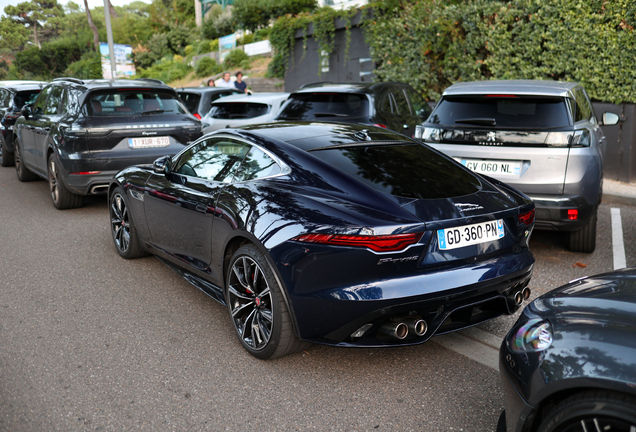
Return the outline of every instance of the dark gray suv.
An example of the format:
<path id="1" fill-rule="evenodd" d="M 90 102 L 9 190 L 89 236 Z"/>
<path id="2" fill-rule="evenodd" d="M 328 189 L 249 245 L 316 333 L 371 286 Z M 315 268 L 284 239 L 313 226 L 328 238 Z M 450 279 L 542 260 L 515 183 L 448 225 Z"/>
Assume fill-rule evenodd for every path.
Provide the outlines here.
<path id="1" fill-rule="evenodd" d="M 580 84 L 568 82 L 516 80 L 459 83 L 448 88 L 426 122 L 416 128 L 415 137 L 452 157 L 470 169 L 505 182 L 525 193 L 536 203 L 536 228 L 569 231 L 569 249 L 580 252 L 593 252 L 596 242 L 597 208 L 601 201 L 605 139 L 585 91 Z M 605 112 L 602 124 L 616 124 L 619 116 Z"/>

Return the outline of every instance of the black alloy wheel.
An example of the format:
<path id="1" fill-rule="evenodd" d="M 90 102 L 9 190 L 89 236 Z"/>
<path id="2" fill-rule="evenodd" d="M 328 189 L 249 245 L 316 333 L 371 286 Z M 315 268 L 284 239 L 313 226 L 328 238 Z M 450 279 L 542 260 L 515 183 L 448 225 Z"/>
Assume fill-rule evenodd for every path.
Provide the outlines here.
<path id="1" fill-rule="evenodd" d="M 12 166 L 14 163 L 14 157 L 13 153 L 9 152 L 9 150 L 4 139 L 0 137 L 0 166 L 7 167 Z"/>
<path id="2" fill-rule="evenodd" d="M 298 339 L 295 335 L 289 312 L 282 296 L 281 290 L 272 270 L 263 253 L 253 245 L 249 244 L 238 248 L 231 261 L 226 279 L 227 283 L 226 298 L 232 322 L 238 337 L 245 349 L 254 356 L 261 359 L 271 359 L 295 352 L 309 345 Z"/>
<path id="3" fill-rule="evenodd" d="M 111 225 L 111 230 L 116 250 L 121 257 L 128 259 L 134 259 L 146 255 L 144 251 L 140 247 L 134 224 L 130 215 L 124 191 L 121 187 L 117 187 L 110 196 L 109 201 L 109 210 Z"/>
<path id="4" fill-rule="evenodd" d="M 79 195 L 71 193 L 65 186 L 62 179 L 61 179 L 57 161 L 54 153 L 50 153 L 48 160 L 48 179 L 51 197 L 54 205 L 57 209 L 69 209 L 78 207 L 82 205 L 83 197 Z"/>
<path id="5" fill-rule="evenodd" d="M 633 432 L 636 428 L 636 398 L 617 393 L 604 391 L 589 391 L 584 393 L 580 393 L 563 400 L 551 410 L 539 427 L 538 432 Z"/>
<path id="6" fill-rule="evenodd" d="M 38 178 L 37 175 L 32 172 L 27 168 L 23 165 L 21 156 L 20 143 L 17 137 L 14 141 L 14 163 L 17 177 L 20 182 L 26 182 L 35 180 Z"/>

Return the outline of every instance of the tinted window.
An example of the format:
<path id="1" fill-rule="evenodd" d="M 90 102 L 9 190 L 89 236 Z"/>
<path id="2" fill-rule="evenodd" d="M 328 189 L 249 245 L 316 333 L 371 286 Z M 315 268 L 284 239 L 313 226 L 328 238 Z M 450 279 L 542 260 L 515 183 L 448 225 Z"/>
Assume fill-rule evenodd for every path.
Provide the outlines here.
<path id="1" fill-rule="evenodd" d="M 192 147 L 182 154 L 177 162 L 174 172 L 189 176 L 217 182 L 224 182 L 229 183 L 233 180 L 236 170 L 243 159 L 250 149 L 248 145 L 232 139 L 215 138 L 203 141 Z"/>
<path id="2" fill-rule="evenodd" d="M 413 113 L 419 117 L 424 121 L 426 120 L 432 111 L 430 105 L 425 101 L 423 97 L 416 92 L 412 90 L 408 89 L 407 92 L 408 96 L 409 96 L 413 111 Z"/>
<path id="3" fill-rule="evenodd" d="M 592 116 L 592 110 L 590 106 L 587 98 L 583 90 L 579 88 L 575 92 L 576 100 L 576 104 L 575 113 L 576 111 L 575 122 L 583 120 L 590 120 Z"/>
<path id="4" fill-rule="evenodd" d="M 33 103 L 36 99 L 40 92 L 38 89 L 34 91 L 24 91 L 16 93 L 14 97 L 14 106 L 20 109 L 25 105 Z"/>
<path id="5" fill-rule="evenodd" d="M 53 115 L 61 113 L 61 109 L 63 94 L 63 89 L 60 87 L 53 87 L 44 108 L 44 114 L 49 115 Z"/>
<path id="6" fill-rule="evenodd" d="M 40 93 L 33 106 L 33 110 L 32 110 L 34 114 L 42 114 L 44 111 L 45 104 L 48 97 L 48 96 L 52 90 L 52 87 L 47 87 Z"/>
<path id="7" fill-rule="evenodd" d="M 273 176 L 280 173 L 281 169 L 275 161 L 271 157 L 261 150 L 253 146 L 244 160 L 236 177 L 236 181 L 246 181 Z"/>
<path id="8" fill-rule="evenodd" d="M 378 110 L 383 113 L 390 114 L 393 112 L 391 100 L 390 93 L 386 92 L 381 98 L 379 104 Z"/>
<path id="9" fill-rule="evenodd" d="M 508 97 L 503 98 L 482 96 L 465 96 L 457 97 L 444 97 L 428 120 L 432 123 L 449 126 L 462 125 L 479 126 L 479 124 L 465 122 L 471 119 L 495 119 L 495 128 L 551 128 L 569 126 L 569 120 L 566 103 L 563 98 Z"/>
<path id="10" fill-rule="evenodd" d="M 90 96 L 86 102 L 92 115 L 99 116 L 126 116 L 148 114 L 172 113 L 185 114 L 186 110 L 182 103 L 172 93 L 160 91 L 146 90 L 141 90 L 129 91 L 122 89 L 108 92 L 101 92 Z"/>
<path id="11" fill-rule="evenodd" d="M 198 113 L 199 102 L 201 98 L 200 94 L 192 93 L 179 92 L 178 94 L 185 105 L 187 109 L 190 113 Z"/>
<path id="12" fill-rule="evenodd" d="M 393 92 L 394 101 L 395 100 L 398 111 L 398 113 L 404 116 L 410 114 L 410 109 L 406 97 L 402 91 L 401 90 L 397 90 Z"/>
<path id="13" fill-rule="evenodd" d="M 260 103 L 236 102 L 227 102 L 225 103 L 221 103 L 213 104 L 209 114 L 211 118 L 226 119 L 247 119 L 257 117 L 269 113 L 270 109 L 269 105 Z"/>
<path id="14" fill-rule="evenodd" d="M 312 120 L 323 117 L 359 117 L 368 115 L 369 109 L 368 99 L 365 95 L 342 93 L 302 93 L 290 96 L 290 97 L 277 118 L 284 120 Z"/>
<path id="15" fill-rule="evenodd" d="M 474 175 L 440 155 L 419 144 L 406 144 L 402 145 L 364 146 L 343 149 L 321 150 L 314 151 L 310 153 L 373 188 L 384 193 L 410 198 L 431 199 L 467 195 L 479 190 L 480 184 Z"/>

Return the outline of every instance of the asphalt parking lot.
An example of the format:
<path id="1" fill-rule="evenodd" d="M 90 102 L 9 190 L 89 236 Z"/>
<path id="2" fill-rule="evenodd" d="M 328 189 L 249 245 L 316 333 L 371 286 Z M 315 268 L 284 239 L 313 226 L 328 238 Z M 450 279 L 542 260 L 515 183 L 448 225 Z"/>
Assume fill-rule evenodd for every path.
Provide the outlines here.
<path id="1" fill-rule="evenodd" d="M 105 197 L 91 197 L 83 208 L 60 212 L 51 205 L 47 182 L 19 183 L 12 168 L 0 168 L 0 431 L 87 430 L 248 430 L 493 431 L 504 404 L 497 370 L 490 357 L 516 317 L 502 317 L 482 325 L 476 331 L 441 337 L 421 346 L 393 349 L 339 349 L 315 345 L 300 353 L 271 361 L 260 361 L 247 354 L 235 337 L 225 309 L 152 257 L 129 262 L 119 258 L 112 245 Z M 531 286 L 534 297 L 577 277 L 613 270 L 611 207 L 620 209 L 627 266 L 636 266 L 636 207 L 604 203 L 599 210 L 598 248 L 592 255 L 567 252 L 567 237 L 558 233 L 535 231 L 530 244 L 537 260 Z"/>

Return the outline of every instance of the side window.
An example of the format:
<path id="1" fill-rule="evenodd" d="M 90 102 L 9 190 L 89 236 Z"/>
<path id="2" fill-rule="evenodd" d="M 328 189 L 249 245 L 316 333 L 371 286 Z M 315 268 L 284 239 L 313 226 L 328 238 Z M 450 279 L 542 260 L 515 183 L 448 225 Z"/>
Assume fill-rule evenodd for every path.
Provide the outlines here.
<path id="1" fill-rule="evenodd" d="M 178 161 L 174 172 L 188 176 L 216 182 L 231 183 L 238 168 L 241 162 L 250 149 L 250 146 L 241 142 L 232 139 L 224 138 L 213 138 L 201 142 L 192 147 L 182 154 Z"/>
<path id="2" fill-rule="evenodd" d="M 378 110 L 383 113 L 390 114 L 394 113 L 393 112 L 392 104 L 391 102 L 390 93 L 387 92 L 382 95 L 380 100 L 379 103 Z"/>
<path id="3" fill-rule="evenodd" d="M 48 87 L 41 91 L 38 97 L 34 103 L 32 112 L 37 115 L 38 114 L 42 114 L 44 111 L 44 109 L 47 99 L 53 88 L 54 87 Z"/>
<path id="4" fill-rule="evenodd" d="M 432 109 L 422 96 L 416 92 L 408 88 L 406 91 L 411 103 L 413 113 L 419 117 L 424 121 L 427 119 L 432 111 Z"/>
<path id="5" fill-rule="evenodd" d="M 236 181 L 246 181 L 273 176 L 279 174 L 281 170 L 280 166 L 268 155 L 263 151 L 256 147 L 253 146 L 245 158 L 236 176 Z"/>
<path id="6" fill-rule="evenodd" d="M 576 111 L 575 122 L 583 120 L 590 120 L 592 116 L 592 110 L 590 106 L 589 102 L 582 88 L 580 88 L 575 91 L 576 103 Z"/>
<path id="7" fill-rule="evenodd" d="M 410 115 L 410 109 L 406 97 L 402 91 L 398 89 L 392 93 L 397 107 L 398 113 L 402 115 Z"/>
<path id="8" fill-rule="evenodd" d="M 63 88 L 55 86 L 51 89 L 50 95 L 44 107 L 44 114 L 49 115 L 53 115 L 61 113 L 62 104 Z"/>
<path id="9" fill-rule="evenodd" d="M 10 95 L 10 94 L 7 90 L 1 89 L 0 90 L 0 106 L 5 107 L 9 107 Z"/>

